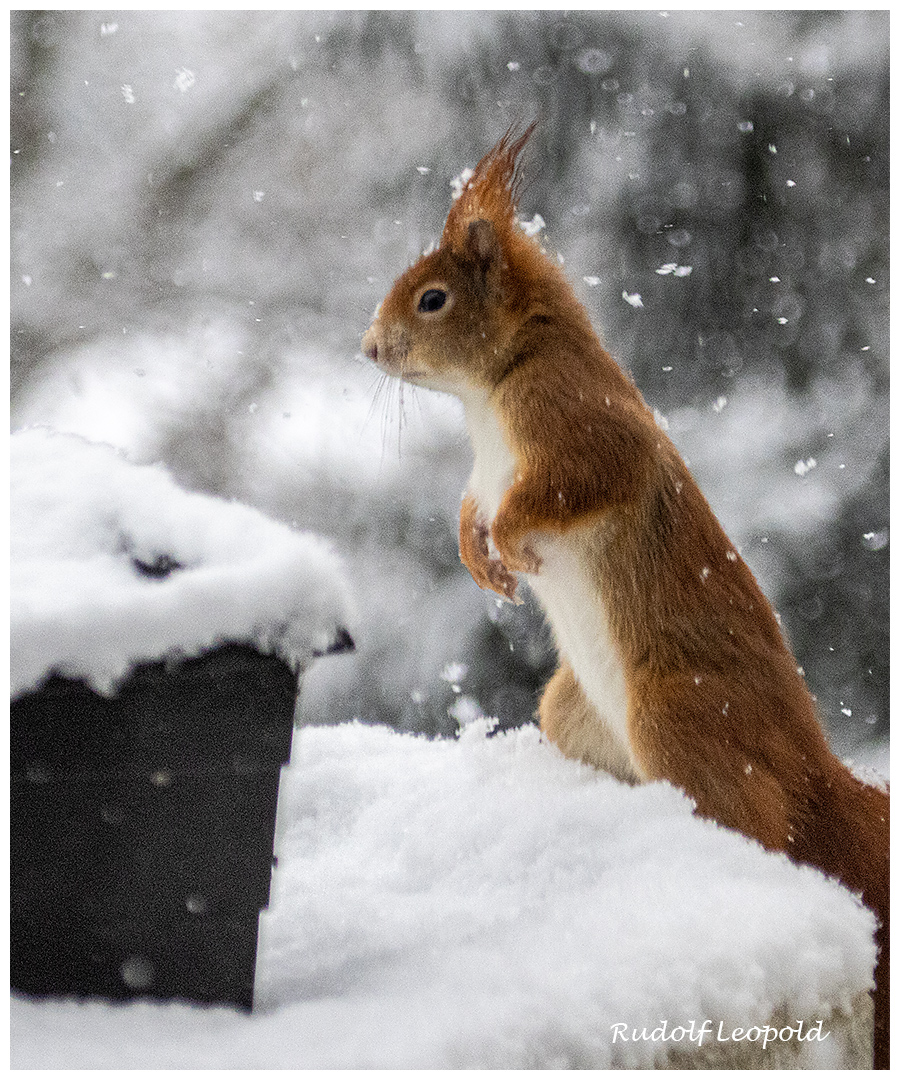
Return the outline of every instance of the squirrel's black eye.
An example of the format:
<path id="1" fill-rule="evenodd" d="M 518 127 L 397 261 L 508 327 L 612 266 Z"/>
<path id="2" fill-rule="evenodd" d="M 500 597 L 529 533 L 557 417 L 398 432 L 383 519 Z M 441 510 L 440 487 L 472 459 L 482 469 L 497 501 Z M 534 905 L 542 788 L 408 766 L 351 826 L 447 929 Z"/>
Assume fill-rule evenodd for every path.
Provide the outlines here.
<path id="1" fill-rule="evenodd" d="M 419 312 L 433 312 L 441 309 L 446 302 L 447 295 L 443 290 L 437 289 L 427 289 L 420 299 L 418 306 Z"/>

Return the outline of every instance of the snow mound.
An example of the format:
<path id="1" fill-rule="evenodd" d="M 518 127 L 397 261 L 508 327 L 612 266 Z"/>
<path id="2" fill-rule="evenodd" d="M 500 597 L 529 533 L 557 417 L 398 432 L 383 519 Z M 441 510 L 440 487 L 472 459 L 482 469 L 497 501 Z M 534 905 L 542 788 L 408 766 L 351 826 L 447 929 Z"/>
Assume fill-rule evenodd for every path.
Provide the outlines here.
<path id="1" fill-rule="evenodd" d="M 475 721 L 455 740 L 432 741 L 360 724 L 301 729 L 282 782 L 272 899 L 261 926 L 254 1016 L 186 1005 L 12 1002 L 12 1063 L 15 1068 L 547 1069 L 660 1066 L 672 1051 L 697 1049 L 677 1043 L 677 1028 L 713 1021 L 702 1050 L 713 1049 L 716 1035 L 760 1025 L 822 1022 L 821 1038 L 804 1043 L 798 1061 L 805 1067 L 832 1068 L 845 1061 L 840 1024 L 872 985 L 874 917 L 841 885 L 693 814 L 688 799 L 665 783 L 632 788 L 563 757 L 530 726 L 488 738 L 486 721 Z M 616 1038 L 616 1030 L 656 1031 L 664 1021 L 670 1037 L 654 1040 Z M 777 1043 L 763 1052 L 758 1067 L 774 1067 Z"/>
<path id="2" fill-rule="evenodd" d="M 176 654 L 193 655 L 227 641 L 251 642 L 298 665 L 333 646 L 352 619 L 349 595 L 338 558 L 321 538 L 296 532 L 243 505 L 180 490 L 161 466 L 136 466 L 111 447 L 42 427 L 17 432 L 11 440 L 11 693 L 15 695 L 35 687 L 52 672 L 86 680 L 99 692 L 110 693 L 134 663 Z"/>

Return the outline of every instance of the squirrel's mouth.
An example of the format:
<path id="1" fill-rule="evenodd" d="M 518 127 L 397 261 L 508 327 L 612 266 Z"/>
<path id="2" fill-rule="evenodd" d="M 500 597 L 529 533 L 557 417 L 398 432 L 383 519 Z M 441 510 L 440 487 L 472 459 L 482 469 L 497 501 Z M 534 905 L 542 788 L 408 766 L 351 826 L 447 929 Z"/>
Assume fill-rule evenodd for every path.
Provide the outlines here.
<path id="1" fill-rule="evenodd" d="M 366 356 L 376 364 L 387 376 L 398 378 L 404 381 L 424 384 L 428 379 L 428 372 L 421 370 L 412 370 L 404 368 L 402 360 L 399 362 L 391 356 L 385 355 L 374 349 L 364 351 Z"/>
<path id="2" fill-rule="evenodd" d="M 424 372 L 414 372 L 406 370 L 404 366 L 409 354 L 409 346 L 407 337 L 402 331 L 384 333 L 376 320 L 363 336 L 361 347 L 365 356 L 388 374 L 405 379 L 424 376 Z"/>
<path id="3" fill-rule="evenodd" d="M 411 382 L 424 381 L 428 379 L 428 372 L 424 370 L 415 370 L 406 368 L 402 359 L 398 360 L 394 357 L 383 353 L 366 352 L 367 356 L 387 375 Z"/>

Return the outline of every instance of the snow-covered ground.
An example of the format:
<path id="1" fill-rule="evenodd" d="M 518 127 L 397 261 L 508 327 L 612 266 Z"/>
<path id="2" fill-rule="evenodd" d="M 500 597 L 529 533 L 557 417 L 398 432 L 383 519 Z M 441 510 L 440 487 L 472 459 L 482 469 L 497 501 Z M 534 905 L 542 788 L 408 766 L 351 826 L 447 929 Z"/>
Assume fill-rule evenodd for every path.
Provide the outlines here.
<path id="1" fill-rule="evenodd" d="M 492 724 L 460 689 L 466 670 L 453 664 L 442 674 L 457 694 L 458 739 L 429 740 L 358 723 L 300 729 L 281 785 L 273 896 L 261 923 L 254 1016 L 186 1005 L 12 1001 L 12 1064 L 22 1068 L 449 1068 L 652 1067 L 681 1051 L 760 1054 L 766 1064 L 845 1065 L 864 1043 L 874 954 L 872 915 L 840 885 L 692 814 L 689 800 L 665 783 L 633 788 L 564 758 L 529 724 L 491 737 Z M 13 437 L 13 690 L 30 689 L 52 670 L 83 679 L 109 693 L 134 662 L 207 648 L 223 640 L 251 640 L 305 663 L 349 623 L 351 606 L 340 567 L 327 545 L 238 504 L 179 489 L 161 468 L 131 464 L 111 447 L 36 427 Z M 669 1033 L 653 1041 L 626 1034 L 660 1028 Z M 727 1035 L 738 1028 L 757 1033 L 744 1043 Z M 761 1047 L 766 1030 L 788 1033 Z M 809 1040 L 789 1032 L 802 1021 Z"/>
<path id="2" fill-rule="evenodd" d="M 487 737 L 486 722 L 475 721 L 455 740 L 429 740 L 360 724 L 299 730 L 282 784 L 276 845 L 279 859 L 269 909 L 261 918 L 255 1013 L 249 1017 L 225 1009 L 143 1003 L 12 1002 L 12 1068 L 496 1069 L 654 1067 L 673 1051 L 749 1052 L 766 1068 L 799 1049 L 804 1067 L 838 1067 L 852 1039 L 845 1017 L 871 982 L 873 916 L 843 888 L 693 814 L 686 798 L 665 783 L 632 788 L 564 758 L 531 727 Z M 769 1036 L 753 1028 L 795 1028 L 803 1020 L 809 1041 Z M 632 1034 L 658 1031 L 665 1022 L 665 1036 L 646 1041 Z M 751 1041 L 733 1040 L 739 1027 Z"/>

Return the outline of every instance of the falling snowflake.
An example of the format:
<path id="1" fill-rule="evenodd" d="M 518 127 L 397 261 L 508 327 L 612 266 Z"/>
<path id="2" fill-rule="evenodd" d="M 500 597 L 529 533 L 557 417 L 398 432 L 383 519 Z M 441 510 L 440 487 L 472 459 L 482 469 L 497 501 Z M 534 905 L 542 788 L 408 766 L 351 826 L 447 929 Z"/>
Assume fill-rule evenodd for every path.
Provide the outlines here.
<path id="1" fill-rule="evenodd" d="M 676 277 L 682 277 L 689 276 L 692 272 L 693 266 L 682 266 L 675 263 L 666 263 L 657 269 L 656 273 L 660 275 L 672 275 Z"/>
<path id="2" fill-rule="evenodd" d="M 462 682 L 467 674 L 468 668 L 466 664 L 459 662 L 448 662 L 444 666 L 440 674 L 442 680 L 452 684 L 458 684 Z"/>
<path id="3" fill-rule="evenodd" d="M 524 221 L 519 222 L 521 229 L 529 236 L 536 236 L 545 226 L 545 221 L 540 214 L 536 213 L 534 217 L 530 222 Z"/>
<path id="4" fill-rule="evenodd" d="M 194 72 L 186 68 L 176 70 L 176 79 L 172 86 L 184 93 L 191 89 L 195 85 L 196 77 Z"/>

